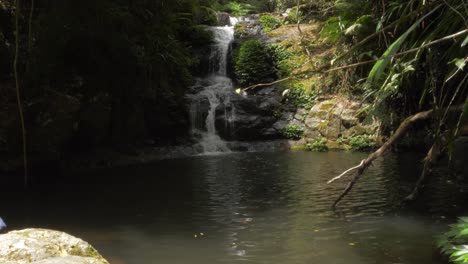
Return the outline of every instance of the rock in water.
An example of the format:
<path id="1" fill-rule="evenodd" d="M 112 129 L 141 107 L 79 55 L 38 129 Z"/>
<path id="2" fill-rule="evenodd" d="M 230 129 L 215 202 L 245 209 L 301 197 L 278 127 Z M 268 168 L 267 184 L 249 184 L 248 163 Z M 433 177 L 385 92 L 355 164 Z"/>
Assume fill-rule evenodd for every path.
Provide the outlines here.
<path id="1" fill-rule="evenodd" d="M 42 264 L 109 264 L 90 244 L 80 239 L 62 232 L 43 229 L 24 229 L 26 230 L 13 231 L 6 234 L 0 235 L 0 263 L 5 264 L 21 264 L 25 263 Z"/>

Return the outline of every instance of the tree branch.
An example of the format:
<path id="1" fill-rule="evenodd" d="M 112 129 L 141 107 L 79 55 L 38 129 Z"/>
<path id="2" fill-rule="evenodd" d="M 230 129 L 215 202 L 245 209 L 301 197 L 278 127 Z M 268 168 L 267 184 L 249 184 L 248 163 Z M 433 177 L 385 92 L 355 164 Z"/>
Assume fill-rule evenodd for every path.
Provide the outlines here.
<path id="1" fill-rule="evenodd" d="M 341 174 L 339 176 L 335 177 L 327 182 L 327 184 L 329 184 L 339 179 L 344 176 L 348 173 L 352 171 L 357 169 L 363 165 L 364 161 L 363 159 L 360 164 L 345 171 Z"/>
<path id="2" fill-rule="evenodd" d="M 376 159 L 382 156 L 397 142 L 407 133 L 412 124 L 419 121 L 428 119 L 434 114 L 434 110 L 429 110 L 427 111 L 423 111 L 408 117 L 402 122 L 394 134 L 390 137 L 388 141 L 383 144 L 379 149 L 369 155 L 365 160 L 361 161 L 361 164 L 352 169 L 357 169 L 357 171 L 353 178 L 347 185 L 345 189 L 339 197 L 337 198 L 332 207 L 335 208 L 340 201 L 346 196 L 356 183 L 365 171 L 372 163 Z M 460 106 L 456 106 L 450 107 L 450 111 L 460 111 L 464 108 L 461 104 Z"/>

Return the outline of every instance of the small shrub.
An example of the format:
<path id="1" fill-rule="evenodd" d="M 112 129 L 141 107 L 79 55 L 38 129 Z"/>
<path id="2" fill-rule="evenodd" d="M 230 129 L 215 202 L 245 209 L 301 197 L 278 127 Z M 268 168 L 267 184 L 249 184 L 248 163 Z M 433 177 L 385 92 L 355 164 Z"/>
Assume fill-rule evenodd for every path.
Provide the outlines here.
<path id="1" fill-rule="evenodd" d="M 458 222 L 456 224 L 452 225 L 449 231 L 437 238 L 437 244 L 440 249 L 442 253 L 448 256 L 451 262 L 457 264 L 468 263 L 468 217 L 460 217 Z"/>
<path id="2" fill-rule="evenodd" d="M 291 124 L 283 128 L 282 132 L 283 136 L 289 139 L 296 139 L 294 140 L 301 139 L 303 136 L 304 132 L 303 128 L 299 126 L 294 124 Z"/>
<path id="3" fill-rule="evenodd" d="M 243 42 L 235 56 L 235 72 L 238 82 L 242 85 L 250 85 L 267 81 L 274 79 L 276 75 L 274 67 L 272 67 L 273 61 L 266 47 L 263 43 L 258 40 L 249 40 L 247 41 Z"/>
<path id="4" fill-rule="evenodd" d="M 327 140 L 324 138 L 320 138 L 316 139 L 310 143 L 307 144 L 307 149 L 310 151 L 323 152 L 328 151 Z"/>
<path id="5" fill-rule="evenodd" d="M 283 77 L 288 76 L 292 71 L 293 70 L 288 60 L 292 57 L 292 53 L 282 46 L 277 44 L 268 44 L 267 47 L 269 53 L 271 58 L 272 58 L 276 72 L 278 76 Z"/>
<path id="6" fill-rule="evenodd" d="M 373 137 L 368 135 L 357 135 L 359 136 L 354 136 L 350 138 L 349 139 L 349 144 L 352 150 L 359 151 L 366 151 L 374 149 L 377 146 Z"/>
<path id="7" fill-rule="evenodd" d="M 231 14 L 232 15 L 237 17 L 244 16 L 245 16 L 253 12 L 254 11 L 254 7 L 252 5 L 244 3 L 234 2 L 228 2 L 227 4 L 219 8 L 220 10 Z"/>
<path id="8" fill-rule="evenodd" d="M 340 38 L 344 36 L 344 33 L 349 24 L 349 21 L 345 20 L 344 20 L 340 17 L 330 17 L 325 23 L 320 32 L 320 36 L 321 38 L 326 40 L 331 43 L 333 43 L 337 42 Z"/>
<path id="9" fill-rule="evenodd" d="M 281 21 L 278 17 L 271 15 L 262 15 L 260 18 L 260 24 L 265 32 L 269 32 L 281 26 L 282 22 Z"/>
<path id="10" fill-rule="evenodd" d="M 304 88 L 302 84 L 294 84 L 292 88 L 290 90 L 288 95 L 288 99 L 291 100 L 292 104 L 297 107 L 299 108 L 303 108 L 309 110 L 315 105 L 315 100 L 317 99 L 318 95 L 315 90 L 313 90 L 309 91 Z"/>
<path id="11" fill-rule="evenodd" d="M 298 7 L 293 7 L 295 8 L 292 8 L 287 17 L 286 20 L 287 23 L 297 23 L 302 21 L 303 19 L 304 21 L 304 15 L 302 10 L 297 8 Z"/>

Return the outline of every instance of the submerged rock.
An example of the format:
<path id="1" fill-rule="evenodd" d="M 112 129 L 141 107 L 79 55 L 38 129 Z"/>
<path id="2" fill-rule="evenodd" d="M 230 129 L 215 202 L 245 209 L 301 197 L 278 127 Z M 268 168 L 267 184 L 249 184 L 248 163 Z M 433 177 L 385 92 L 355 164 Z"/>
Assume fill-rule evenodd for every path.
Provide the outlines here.
<path id="1" fill-rule="evenodd" d="M 25 263 L 44 264 L 109 264 L 90 244 L 80 239 L 62 232 L 43 229 L 24 229 L 26 230 L 13 231 L 6 234 L 0 235 L 0 263 L 5 264 L 21 264 Z"/>

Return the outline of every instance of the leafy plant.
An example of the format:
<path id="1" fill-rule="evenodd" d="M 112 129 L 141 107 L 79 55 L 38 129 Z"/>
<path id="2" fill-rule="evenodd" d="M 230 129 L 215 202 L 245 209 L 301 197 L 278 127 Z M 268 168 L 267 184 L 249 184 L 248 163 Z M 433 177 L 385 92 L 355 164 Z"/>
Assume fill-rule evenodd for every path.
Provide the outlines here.
<path id="1" fill-rule="evenodd" d="M 437 238 L 437 244 L 440 249 L 442 253 L 449 256 L 451 262 L 457 264 L 468 263 L 468 217 L 460 217 L 457 223 L 450 226 L 450 230 Z"/>
<path id="2" fill-rule="evenodd" d="M 316 139 L 310 143 L 307 144 L 307 149 L 311 151 L 322 152 L 328 151 L 327 140 L 324 138 L 320 138 Z"/>
<path id="3" fill-rule="evenodd" d="M 283 136 L 289 139 L 295 139 L 295 140 L 303 138 L 304 130 L 303 128 L 299 126 L 294 124 L 291 124 L 283 128 L 281 132 Z"/>
<path id="4" fill-rule="evenodd" d="M 349 24 L 349 21 L 344 19 L 341 17 L 331 17 L 329 18 L 328 18 L 321 30 L 320 35 L 321 38 L 326 40 L 331 43 L 335 43 L 336 42 L 343 36 L 345 31 Z"/>
<path id="5" fill-rule="evenodd" d="M 243 43 L 235 56 L 235 72 L 238 82 L 242 85 L 250 85 L 267 81 L 272 79 L 276 76 L 274 67 L 272 67 L 273 61 L 266 47 L 263 43 L 258 40 L 248 40 Z"/>
<path id="6" fill-rule="evenodd" d="M 273 30 L 281 26 L 282 22 L 281 22 L 280 18 L 277 17 L 272 15 L 262 15 L 260 18 L 260 24 L 265 32 L 268 32 Z"/>
<path id="7" fill-rule="evenodd" d="M 292 53 L 282 46 L 277 44 L 270 44 L 266 46 L 268 47 L 267 48 L 271 58 L 273 59 L 274 65 L 278 76 L 283 77 L 289 75 L 293 69 L 292 68 L 289 62 L 290 57 L 291 59 Z"/>
<path id="8" fill-rule="evenodd" d="M 359 151 L 367 151 L 372 149 L 376 147 L 376 143 L 373 137 L 369 135 L 358 135 L 349 138 L 349 146 L 350 144 L 352 150 Z"/>
<path id="9" fill-rule="evenodd" d="M 228 2 L 227 4 L 221 7 L 221 11 L 223 11 L 229 13 L 234 16 L 238 17 L 247 15 L 254 11 L 254 6 L 251 5 L 246 3 L 236 2 Z"/>
<path id="10" fill-rule="evenodd" d="M 297 107 L 306 109 L 310 110 L 315 104 L 318 95 L 315 90 L 306 90 L 303 85 L 304 84 L 295 84 L 289 91 L 288 95 L 287 95 L 289 100 Z"/>

